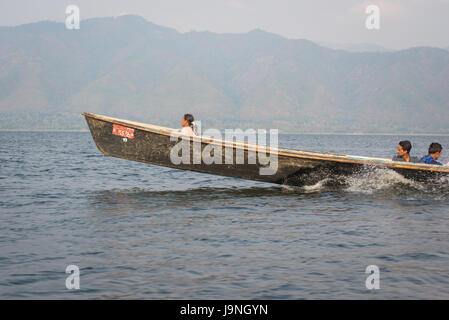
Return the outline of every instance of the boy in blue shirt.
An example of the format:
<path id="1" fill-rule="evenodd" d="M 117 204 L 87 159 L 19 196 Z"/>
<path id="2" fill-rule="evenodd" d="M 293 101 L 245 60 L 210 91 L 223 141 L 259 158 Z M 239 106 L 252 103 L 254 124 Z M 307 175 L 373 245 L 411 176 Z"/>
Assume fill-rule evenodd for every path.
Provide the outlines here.
<path id="1" fill-rule="evenodd" d="M 442 165 L 441 163 L 437 161 L 441 154 L 442 150 L 442 148 L 441 144 L 437 143 L 431 143 L 429 147 L 428 155 L 421 158 L 419 162 L 420 163 L 431 164 L 438 165 Z"/>

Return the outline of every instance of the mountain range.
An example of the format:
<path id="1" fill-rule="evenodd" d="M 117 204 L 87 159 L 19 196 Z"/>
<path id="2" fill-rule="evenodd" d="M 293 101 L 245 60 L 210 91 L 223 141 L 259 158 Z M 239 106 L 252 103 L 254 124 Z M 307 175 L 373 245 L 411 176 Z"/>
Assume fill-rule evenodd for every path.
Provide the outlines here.
<path id="1" fill-rule="evenodd" d="M 82 21 L 80 30 L 68 30 L 63 23 L 45 21 L 13 27 L 0 27 L 0 129 L 87 129 L 86 124 L 80 115 L 83 111 L 178 128 L 183 113 L 192 113 L 205 127 L 224 128 L 278 128 L 283 132 L 449 133 L 449 51 L 431 47 L 417 47 L 399 51 L 353 52 L 325 47 L 303 39 L 289 39 L 257 29 L 243 34 L 222 34 L 207 32 L 195 32 L 181 33 L 173 29 L 154 24 L 138 16 L 128 15 L 119 17 L 97 18 Z"/>

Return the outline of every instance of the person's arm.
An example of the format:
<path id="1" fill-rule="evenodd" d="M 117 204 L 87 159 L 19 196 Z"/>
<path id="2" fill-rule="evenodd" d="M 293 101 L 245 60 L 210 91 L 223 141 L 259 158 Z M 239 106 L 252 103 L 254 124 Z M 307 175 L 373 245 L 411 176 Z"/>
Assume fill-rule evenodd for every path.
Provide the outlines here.
<path id="1" fill-rule="evenodd" d="M 430 164 L 437 165 L 441 165 L 443 164 L 439 162 L 432 158 L 430 162 L 428 163 Z"/>

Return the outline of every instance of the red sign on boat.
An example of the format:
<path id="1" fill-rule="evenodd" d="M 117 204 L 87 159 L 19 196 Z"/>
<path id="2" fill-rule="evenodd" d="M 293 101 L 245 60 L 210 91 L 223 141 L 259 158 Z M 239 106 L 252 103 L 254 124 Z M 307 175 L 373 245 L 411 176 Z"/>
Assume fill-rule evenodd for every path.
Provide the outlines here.
<path id="1" fill-rule="evenodd" d="M 115 124 L 113 124 L 112 134 L 132 139 L 134 138 L 134 130 L 133 128 L 129 128 L 121 125 Z"/>

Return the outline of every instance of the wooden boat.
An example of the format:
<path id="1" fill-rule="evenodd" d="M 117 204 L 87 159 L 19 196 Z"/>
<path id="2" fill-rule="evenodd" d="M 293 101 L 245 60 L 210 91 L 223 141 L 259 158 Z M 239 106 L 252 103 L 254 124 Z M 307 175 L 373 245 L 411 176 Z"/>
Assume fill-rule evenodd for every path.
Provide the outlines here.
<path id="1" fill-rule="evenodd" d="M 337 177 L 349 175 L 362 171 L 369 167 L 387 168 L 396 171 L 405 177 L 421 181 L 449 175 L 449 167 L 415 163 L 397 162 L 387 159 L 308 151 L 286 148 L 265 146 L 207 136 L 185 136 L 173 129 L 154 125 L 103 116 L 83 112 L 94 141 L 98 148 L 104 155 L 142 162 L 155 165 L 212 174 L 271 183 L 293 185 L 297 186 L 312 185 L 330 177 Z M 200 146 L 202 151 L 209 145 L 215 148 L 222 148 L 223 163 L 207 164 L 201 159 L 195 163 L 184 163 L 174 164 L 170 157 L 171 150 L 182 139 L 187 139 L 193 160 L 195 151 L 194 145 Z M 277 157 L 277 169 L 274 174 L 266 175 L 261 175 L 261 169 L 268 167 L 267 163 L 261 163 L 258 159 L 254 164 L 248 160 L 252 157 L 257 156 L 259 151 Z M 243 152 L 245 160 L 243 164 L 236 163 L 237 154 Z M 231 164 L 224 159 L 225 154 L 232 154 L 233 160 Z M 338 178 L 333 181 L 338 184 Z"/>

